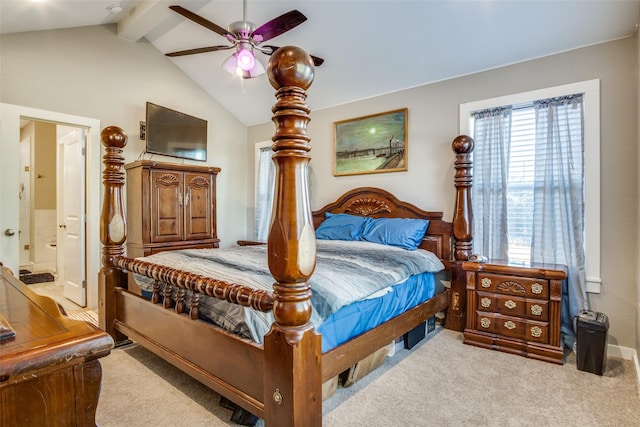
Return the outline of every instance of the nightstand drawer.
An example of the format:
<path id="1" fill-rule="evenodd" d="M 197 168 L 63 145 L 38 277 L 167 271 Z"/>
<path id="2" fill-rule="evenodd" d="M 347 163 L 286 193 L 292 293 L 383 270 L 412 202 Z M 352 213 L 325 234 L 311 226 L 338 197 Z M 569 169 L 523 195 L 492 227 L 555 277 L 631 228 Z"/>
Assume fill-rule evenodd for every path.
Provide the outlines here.
<path id="1" fill-rule="evenodd" d="M 485 312 L 494 312 L 512 316 L 526 318 L 545 322 L 549 320 L 549 301 L 545 300 L 531 299 L 524 298 L 507 295 L 495 294 L 477 291 L 477 310 Z"/>
<path id="2" fill-rule="evenodd" d="M 510 296 L 481 292 L 477 292 L 478 310 L 488 312 L 496 312 L 520 317 L 524 317 L 526 313 L 526 299 L 518 297 Z"/>
<path id="3" fill-rule="evenodd" d="M 542 322 L 529 321 L 515 317 L 507 316 L 502 316 L 499 314 L 493 313 L 477 312 L 477 330 L 492 333 L 498 334 L 502 336 L 537 342 L 546 344 L 549 340 L 549 332 L 548 323 Z"/>
<path id="4" fill-rule="evenodd" d="M 526 300 L 526 317 L 529 319 L 545 322 L 549 321 L 549 301 L 539 300 Z"/>
<path id="5" fill-rule="evenodd" d="M 480 272 L 478 276 L 476 287 L 477 290 L 517 296 L 541 298 L 545 299 L 549 297 L 549 285 L 547 280 L 543 279 L 535 279 L 509 275 L 504 275 Z"/>

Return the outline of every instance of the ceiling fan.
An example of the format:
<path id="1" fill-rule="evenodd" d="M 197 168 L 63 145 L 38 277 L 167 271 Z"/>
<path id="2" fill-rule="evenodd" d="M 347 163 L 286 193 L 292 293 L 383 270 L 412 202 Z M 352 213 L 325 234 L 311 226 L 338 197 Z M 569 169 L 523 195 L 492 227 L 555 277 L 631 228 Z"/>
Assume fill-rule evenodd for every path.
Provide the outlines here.
<path id="1" fill-rule="evenodd" d="M 237 74 L 246 79 L 255 77 L 265 72 L 264 68 L 260 62 L 254 58 L 254 49 L 270 56 L 279 46 L 267 45 L 262 45 L 262 43 L 278 36 L 296 27 L 307 19 L 299 10 L 292 10 L 273 19 L 258 27 L 246 19 L 246 0 L 243 0 L 243 20 L 233 22 L 225 29 L 210 21 L 180 6 L 169 6 L 170 9 L 192 21 L 226 38 L 230 44 L 212 46 L 166 53 L 166 56 L 173 57 L 204 53 L 223 50 L 236 49 L 235 53 L 222 63 L 223 68 L 233 74 Z M 324 59 L 312 56 L 313 62 L 317 67 L 323 63 Z"/>

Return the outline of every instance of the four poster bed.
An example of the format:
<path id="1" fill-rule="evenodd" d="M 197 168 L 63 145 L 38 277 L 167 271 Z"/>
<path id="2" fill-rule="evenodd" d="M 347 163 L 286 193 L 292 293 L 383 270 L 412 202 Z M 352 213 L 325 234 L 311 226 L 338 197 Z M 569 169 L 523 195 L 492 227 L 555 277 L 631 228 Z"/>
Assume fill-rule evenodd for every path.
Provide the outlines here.
<path id="1" fill-rule="evenodd" d="M 427 212 L 396 198 L 385 190 L 358 187 L 317 211 L 312 212 L 308 200 L 307 175 L 310 146 L 306 130 L 310 111 L 305 103 L 307 90 L 313 79 L 313 62 L 305 52 L 295 47 L 284 47 L 275 52 L 269 61 L 268 77 L 276 92 L 273 120 L 276 126 L 273 148 L 277 173 L 273 217 L 267 245 L 243 245 L 242 249 L 257 252 L 268 268 L 271 290 L 265 290 L 231 276 L 206 277 L 188 258 L 183 264 L 169 260 L 169 266 L 154 265 L 146 259 L 125 258 L 126 223 L 122 195 L 124 179 L 122 150 L 128 140 L 124 131 L 116 127 L 104 128 L 101 138 L 106 149 L 103 179 L 105 187 L 101 226 L 103 249 L 99 294 L 99 325 L 112 335 L 117 342 L 129 338 L 157 354 L 249 412 L 265 420 L 267 426 L 318 426 L 322 424 L 322 384 L 419 325 L 435 314 L 446 310 L 446 327 L 458 330 L 464 329 L 465 282 L 459 263 L 469 257 L 471 247 L 470 156 L 474 141 L 463 135 L 454 140 L 456 203 L 453 222 L 443 221 L 441 212 Z M 344 283 L 329 278 L 329 285 L 320 285 L 313 274 L 324 276 L 326 246 L 332 247 L 331 232 L 327 241 L 316 240 L 316 228 L 323 227 L 336 217 L 363 222 L 402 218 L 401 222 L 421 221 L 428 224 L 414 243 L 420 250 L 411 251 L 387 245 L 383 257 L 368 251 L 365 258 L 374 264 L 400 250 L 400 258 L 410 258 L 409 254 L 431 253 L 429 263 L 439 264 L 451 279 L 451 288 L 424 294 L 402 309 L 324 347 L 318 330 L 329 315 L 317 321 L 318 294 L 325 303 L 333 295 L 314 292 L 314 286 L 342 288 Z M 240 308 L 242 313 L 256 312 L 268 319 L 267 331 L 256 330 L 261 339 L 249 338 L 201 319 L 205 298 L 216 299 Z M 150 298 L 143 297 L 129 288 L 129 274 L 146 283 Z M 347 252 L 359 252 L 358 242 L 338 242 Z M 380 285 L 383 294 L 391 294 L 390 287 Z M 380 267 L 380 278 L 387 273 L 386 267 Z M 342 252 L 333 258 L 350 258 Z M 215 253 L 225 249 L 202 249 Z M 192 271 L 179 270 L 179 264 Z M 358 302 L 369 299 L 357 297 Z M 336 330 L 344 329 L 337 323 Z"/>

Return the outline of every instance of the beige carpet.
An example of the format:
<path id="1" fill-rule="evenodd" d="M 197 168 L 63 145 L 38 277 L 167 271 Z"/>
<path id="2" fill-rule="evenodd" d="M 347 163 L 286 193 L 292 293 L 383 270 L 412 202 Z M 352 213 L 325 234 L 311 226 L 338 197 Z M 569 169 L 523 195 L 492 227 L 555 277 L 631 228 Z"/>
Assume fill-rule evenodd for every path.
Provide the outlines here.
<path id="1" fill-rule="evenodd" d="M 335 395 L 323 402 L 324 426 L 604 426 L 640 426 L 640 408 L 633 362 L 609 358 L 604 377 L 577 370 L 573 356 L 562 366 L 463 345 L 461 334 L 446 330 L 440 330 L 411 351 L 402 350 L 387 360 L 382 367 L 348 388 L 339 388 Z M 140 347 L 135 345 L 128 348 L 119 348 L 101 360 L 103 368 L 103 386 L 97 413 L 97 422 L 101 427 L 124 426 L 228 426 L 231 412 L 218 406 L 218 395 Z"/>

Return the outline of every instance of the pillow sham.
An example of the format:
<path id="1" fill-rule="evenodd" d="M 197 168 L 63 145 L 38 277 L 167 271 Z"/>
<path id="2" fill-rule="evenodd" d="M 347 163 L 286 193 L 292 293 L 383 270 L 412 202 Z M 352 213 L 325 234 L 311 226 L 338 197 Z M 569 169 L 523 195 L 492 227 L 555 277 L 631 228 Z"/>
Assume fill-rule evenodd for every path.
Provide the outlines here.
<path id="1" fill-rule="evenodd" d="M 393 246 L 400 247 L 409 250 L 414 250 L 418 248 L 425 234 L 429 224 L 429 220 L 406 218 L 377 218 L 370 221 L 366 224 L 362 233 L 362 240 Z"/>
<path id="2" fill-rule="evenodd" d="M 316 230 L 316 238 L 323 240 L 345 240 L 349 241 L 354 240 L 360 240 L 363 228 L 372 219 L 370 218 L 347 214 L 332 214 L 327 212 L 325 215 L 325 219 Z"/>

